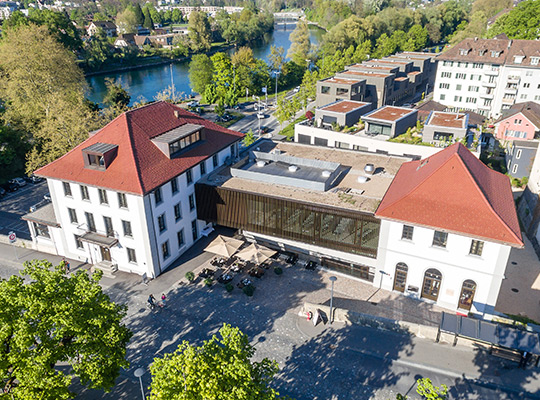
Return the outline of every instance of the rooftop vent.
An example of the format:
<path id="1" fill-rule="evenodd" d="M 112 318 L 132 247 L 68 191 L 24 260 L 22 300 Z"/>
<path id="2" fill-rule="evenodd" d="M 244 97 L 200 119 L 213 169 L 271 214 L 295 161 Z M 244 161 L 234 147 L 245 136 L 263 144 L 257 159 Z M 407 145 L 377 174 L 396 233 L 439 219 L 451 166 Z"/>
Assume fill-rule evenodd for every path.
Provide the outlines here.
<path id="1" fill-rule="evenodd" d="M 375 169 L 374 164 L 369 163 L 367 164 L 366 164 L 364 168 L 364 172 L 369 175 L 372 175 L 374 173 Z"/>
<path id="2" fill-rule="evenodd" d="M 358 176 L 357 179 L 358 183 L 366 183 L 369 179 L 368 177 L 362 176 Z"/>
<path id="3" fill-rule="evenodd" d="M 322 171 L 322 176 L 326 178 L 330 177 L 331 176 L 331 172 L 326 170 Z"/>
<path id="4" fill-rule="evenodd" d="M 174 116 L 177 118 L 179 118 L 179 114 L 178 110 L 174 110 Z"/>
<path id="5" fill-rule="evenodd" d="M 266 164 L 266 162 L 262 160 L 258 160 L 260 161 L 257 161 L 256 165 L 258 166 L 256 167 L 264 167 Z"/>
<path id="6" fill-rule="evenodd" d="M 294 165 L 290 165 L 288 168 L 289 172 L 296 172 L 298 170 L 298 166 Z"/>

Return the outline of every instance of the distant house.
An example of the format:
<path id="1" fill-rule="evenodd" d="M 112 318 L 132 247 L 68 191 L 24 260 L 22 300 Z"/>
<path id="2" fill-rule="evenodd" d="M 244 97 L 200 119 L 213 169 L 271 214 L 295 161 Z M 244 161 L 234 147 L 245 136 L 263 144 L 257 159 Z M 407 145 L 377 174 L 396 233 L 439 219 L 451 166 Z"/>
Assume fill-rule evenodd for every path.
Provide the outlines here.
<path id="1" fill-rule="evenodd" d="M 135 43 L 136 46 L 140 48 L 141 48 L 146 45 L 150 45 L 152 44 L 148 36 L 139 35 L 135 35 L 134 37 Z"/>
<path id="2" fill-rule="evenodd" d="M 135 38 L 136 34 L 123 34 L 119 36 L 116 38 L 114 45 L 117 48 L 124 48 L 132 46 L 136 46 Z"/>
<path id="3" fill-rule="evenodd" d="M 172 46 L 173 42 L 174 34 L 167 34 L 163 35 L 156 35 L 148 36 L 148 38 L 153 45 L 157 47 L 168 47 Z"/>
<path id="4" fill-rule="evenodd" d="M 429 117 L 426 119 L 423 131 L 423 142 L 431 143 L 432 142 L 449 141 L 466 137 L 469 123 L 467 114 L 436 111 L 432 111 Z"/>
<path id="5" fill-rule="evenodd" d="M 7 1 L 0 1 L 0 20 L 4 19 L 4 20 L 9 18 L 13 12 L 17 10 L 19 5 L 15 2 Z"/>
<path id="6" fill-rule="evenodd" d="M 92 37 L 98 33 L 99 29 L 102 29 L 107 37 L 115 37 L 117 34 L 117 27 L 114 23 L 107 21 L 94 21 L 90 23 L 88 29 L 87 27 L 87 32 L 88 36 Z"/>
<path id="7" fill-rule="evenodd" d="M 506 158 L 507 168 L 508 174 L 514 178 L 521 179 L 530 175 L 532 167 L 537 151 L 539 142 L 535 140 L 534 141 L 514 140 L 509 142 L 505 158 Z"/>
<path id="8" fill-rule="evenodd" d="M 532 140 L 540 131 L 540 104 L 532 102 L 526 102 L 513 105 L 510 109 L 503 113 L 503 116 L 495 122 L 495 126 L 496 138 L 500 140 L 512 140 L 519 139 Z"/>

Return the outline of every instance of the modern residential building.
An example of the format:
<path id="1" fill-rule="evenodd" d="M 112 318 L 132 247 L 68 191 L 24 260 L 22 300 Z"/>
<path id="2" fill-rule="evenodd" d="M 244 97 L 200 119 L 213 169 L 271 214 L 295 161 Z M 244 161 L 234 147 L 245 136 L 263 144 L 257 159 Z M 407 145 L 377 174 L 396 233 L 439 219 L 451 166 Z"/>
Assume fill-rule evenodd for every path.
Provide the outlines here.
<path id="1" fill-rule="evenodd" d="M 359 122 L 361 116 L 372 110 L 372 104 L 364 102 L 345 100 L 340 100 L 326 105 L 315 110 L 315 121 L 318 127 L 332 126 L 333 123 L 343 127 L 350 127 Z"/>
<path id="2" fill-rule="evenodd" d="M 397 291 L 416 298 L 421 298 L 446 308 L 481 314 L 492 313 L 497 299 L 511 248 L 523 246 L 521 235 L 510 184 L 507 177 L 488 168 L 459 142 L 426 159 L 404 163 L 397 174 L 374 215 L 381 220 L 378 250 L 379 270 L 384 271 L 376 277 L 383 288 Z"/>
<path id="3" fill-rule="evenodd" d="M 52 203 L 24 217 L 28 222 L 35 249 L 87 262 L 105 271 L 120 270 L 155 278 L 166 269 L 203 234 L 208 232 L 207 223 L 198 219 L 194 184 L 217 168 L 234 160 L 238 153 L 238 143 L 243 134 L 226 129 L 166 102 L 157 102 L 122 114 L 81 144 L 57 160 L 36 171 L 36 175 L 46 177 Z"/>
<path id="4" fill-rule="evenodd" d="M 435 142 L 449 142 L 453 140 L 465 138 L 467 135 L 469 124 L 468 114 L 443 112 L 433 110 L 425 122 L 422 135 L 422 141 L 430 143 Z"/>
<path id="5" fill-rule="evenodd" d="M 94 21 L 90 23 L 87 29 L 87 33 L 89 37 L 96 35 L 101 28 L 107 37 L 115 37 L 117 34 L 117 26 L 113 22 L 105 21 Z"/>
<path id="6" fill-rule="evenodd" d="M 317 82 L 316 106 L 321 107 L 334 102 L 341 100 L 363 101 L 366 93 L 366 79 L 330 77 Z"/>
<path id="7" fill-rule="evenodd" d="M 495 123 L 495 135 L 497 139 L 505 141 L 518 139 L 525 140 L 534 140 L 540 132 L 540 104 L 528 101 L 528 102 L 514 104 L 511 108 L 503 112 L 503 114 Z"/>
<path id="8" fill-rule="evenodd" d="M 508 173 L 511 177 L 521 179 L 530 175 L 533 163 L 537 153 L 539 141 L 535 140 L 514 140 L 508 143 L 507 150 L 505 156 Z"/>
<path id="9" fill-rule="evenodd" d="M 517 102 L 533 101 L 540 104 L 540 42 L 535 40 L 510 40 L 505 35 L 490 39 L 466 39 L 454 46 L 437 57 L 437 69 L 434 93 L 434 99 L 448 107 L 450 111 L 468 110 L 476 112 L 489 117 L 497 118 Z"/>
<path id="10" fill-rule="evenodd" d="M 409 108 L 402 107 L 384 106 L 365 115 L 362 118 L 366 125 L 365 129 L 367 134 L 374 136 L 378 135 L 382 135 L 388 138 L 392 138 L 406 132 L 408 128 L 415 126 L 417 121 L 417 110 Z"/>

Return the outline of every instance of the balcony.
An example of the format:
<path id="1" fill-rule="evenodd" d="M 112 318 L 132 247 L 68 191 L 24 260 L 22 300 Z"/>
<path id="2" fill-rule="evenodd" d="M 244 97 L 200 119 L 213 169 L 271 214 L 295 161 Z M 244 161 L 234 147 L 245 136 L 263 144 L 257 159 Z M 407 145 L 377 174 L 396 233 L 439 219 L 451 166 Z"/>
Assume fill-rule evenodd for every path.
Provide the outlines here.
<path id="1" fill-rule="evenodd" d="M 486 75 L 493 76 L 498 76 L 499 72 L 499 69 L 495 69 L 491 68 L 484 71 L 485 76 Z"/>
<path id="2" fill-rule="evenodd" d="M 502 104 L 507 105 L 513 105 L 515 101 L 515 98 L 503 98 L 502 100 Z"/>
<path id="3" fill-rule="evenodd" d="M 496 82 L 490 82 L 482 81 L 482 86 L 487 87 L 495 88 L 496 86 Z"/>
<path id="4" fill-rule="evenodd" d="M 483 104 L 479 104 L 478 107 L 479 109 L 490 110 L 491 110 L 492 105 L 491 104 L 487 105 Z"/>
<path id="5" fill-rule="evenodd" d="M 507 80 L 508 83 L 519 83 L 520 81 L 520 77 L 518 76 L 509 76 Z"/>
<path id="6" fill-rule="evenodd" d="M 494 94 L 490 93 L 480 93 L 480 98 L 492 99 L 494 98 Z"/>
<path id="7" fill-rule="evenodd" d="M 505 89 L 504 87 L 504 92 L 510 94 L 516 95 L 518 90 L 517 88 L 512 88 L 506 87 Z"/>

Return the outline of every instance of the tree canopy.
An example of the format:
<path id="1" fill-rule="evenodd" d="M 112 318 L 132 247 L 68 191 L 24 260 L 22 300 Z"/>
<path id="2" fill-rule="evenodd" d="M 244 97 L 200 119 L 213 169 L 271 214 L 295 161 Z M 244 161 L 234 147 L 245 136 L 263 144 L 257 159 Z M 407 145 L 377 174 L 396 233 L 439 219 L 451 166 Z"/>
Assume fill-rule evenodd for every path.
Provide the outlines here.
<path id="1" fill-rule="evenodd" d="M 196 52 L 209 50 L 211 46 L 211 30 L 210 23 L 207 16 L 205 12 L 199 11 L 194 11 L 190 13 L 188 26 L 189 32 L 190 43 L 192 50 Z"/>
<path id="2" fill-rule="evenodd" d="M 202 94 L 204 93 L 207 86 L 212 82 L 213 70 L 213 65 L 211 59 L 205 54 L 198 54 L 193 56 L 189 66 L 189 70 L 190 86 L 193 91 Z"/>
<path id="3" fill-rule="evenodd" d="M 152 376 L 150 400 L 201 400 L 210 399 L 233 400 L 269 400 L 277 398 L 278 393 L 269 386 L 273 377 L 278 371 L 277 363 L 266 358 L 259 362 L 251 362 L 255 349 L 249 342 L 248 337 L 237 328 L 224 324 L 219 331 L 219 337 L 215 335 L 200 346 L 196 346 L 185 341 L 172 353 L 166 354 L 161 358 L 156 358 L 150 368 Z"/>
<path id="4" fill-rule="evenodd" d="M 297 65 L 305 67 L 307 65 L 307 61 L 311 46 L 307 22 L 301 19 L 298 23 L 295 29 L 290 36 L 291 45 L 288 52 L 287 56 L 291 58 Z"/>
<path id="5" fill-rule="evenodd" d="M 25 400 L 41 399 L 46 400 L 72 399 L 74 394 L 68 389 L 72 379 L 77 376 L 83 385 L 93 388 L 110 389 L 118 376 L 120 368 L 126 368 L 129 363 L 125 360 L 126 346 L 132 334 L 121 321 L 126 314 L 126 307 L 114 304 L 102 290 L 99 284 L 101 273 L 88 274 L 82 270 L 67 276 L 60 266 L 53 267 L 51 262 L 34 260 L 26 263 L 21 277 L 14 275 L 8 280 L 0 280 L 0 344 L 0 374 L 5 398 Z M 54 368 L 60 363 L 68 363 L 70 368 Z"/>
<path id="6" fill-rule="evenodd" d="M 14 129 L 27 132 L 34 147 L 27 158 L 27 172 L 29 173 L 61 156 L 86 139 L 89 131 L 96 127 L 96 116 L 87 106 L 84 101 L 85 80 L 81 70 L 77 66 L 74 54 L 62 46 L 48 31 L 47 27 L 31 24 L 9 29 L 3 32 L 3 39 L 0 43 L 0 91 L 6 103 L 4 121 Z"/>
<path id="7" fill-rule="evenodd" d="M 491 37 L 504 33 L 511 39 L 523 39 L 534 40 L 540 38 L 540 32 L 538 28 L 540 25 L 540 1 L 536 0 L 528 0 L 519 3 L 516 7 L 506 14 L 499 17 L 488 31 L 488 36 Z"/>

